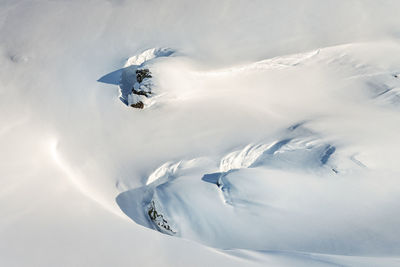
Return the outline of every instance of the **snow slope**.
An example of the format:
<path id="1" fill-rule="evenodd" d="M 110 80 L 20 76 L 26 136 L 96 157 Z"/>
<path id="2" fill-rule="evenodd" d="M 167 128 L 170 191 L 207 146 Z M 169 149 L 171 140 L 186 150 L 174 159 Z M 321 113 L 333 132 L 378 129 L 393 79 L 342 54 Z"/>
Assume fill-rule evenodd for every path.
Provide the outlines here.
<path id="1" fill-rule="evenodd" d="M 258 250 L 278 250 L 350 255 L 399 254 L 400 244 L 394 233 L 398 233 L 398 218 L 385 210 L 394 211 L 399 207 L 396 199 L 400 189 L 386 169 L 390 169 L 389 160 L 379 166 L 370 166 L 369 162 L 379 162 L 367 144 L 356 146 L 338 138 L 333 133 L 338 129 L 330 129 L 322 135 L 308 128 L 326 121 L 345 120 L 338 114 L 333 114 L 317 105 L 312 121 L 308 118 L 278 131 L 259 143 L 250 144 L 221 156 L 213 155 L 164 163 L 149 175 L 146 186 L 126 191 L 117 197 L 117 202 L 125 213 L 140 225 L 168 234 L 194 240 L 218 248 L 236 248 Z M 380 89 L 368 84 L 400 84 L 393 73 L 398 67 L 377 71 L 373 65 L 365 66 L 353 51 L 379 49 L 382 44 L 359 44 L 322 49 L 311 57 L 299 55 L 267 60 L 244 67 L 234 68 L 222 75 L 224 79 L 231 80 L 237 75 L 254 75 L 252 65 L 262 66 L 255 72 L 287 71 L 274 63 L 286 61 L 287 66 L 301 72 L 315 64 L 336 76 L 344 71 L 348 77 L 342 77 L 335 89 L 345 93 L 354 82 L 365 84 L 346 104 L 351 106 L 353 116 L 362 119 L 365 113 L 358 113 L 355 103 L 378 112 L 398 112 L 393 102 L 382 106 L 372 91 Z M 382 181 L 390 185 L 383 202 L 376 188 Z M 317 102 L 336 97 L 338 101 L 343 101 L 342 93 L 324 91 L 327 95 Z M 377 210 L 382 224 L 374 224 L 377 214 L 371 211 L 371 207 Z M 156 211 L 158 218 L 149 214 Z M 275 93 L 276 98 L 286 96 Z M 348 112 L 347 106 L 342 103 L 342 107 Z M 359 131 L 348 134 L 359 135 Z M 362 73 L 355 78 L 354 73 Z"/>
<path id="2" fill-rule="evenodd" d="M 140 1 L 98 0 L 88 1 L 2 0 L 0 6 L 0 76 L 0 266 L 396 266 L 400 265 L 399 168 L 398 160 L 400 123 L 399 115 L 400 60 L 398 1 L 316 1 Z M 144 110 L 125 106 L 135 84 L 134 73 L 141 67 L 151 70 L 153 95 Z"/>

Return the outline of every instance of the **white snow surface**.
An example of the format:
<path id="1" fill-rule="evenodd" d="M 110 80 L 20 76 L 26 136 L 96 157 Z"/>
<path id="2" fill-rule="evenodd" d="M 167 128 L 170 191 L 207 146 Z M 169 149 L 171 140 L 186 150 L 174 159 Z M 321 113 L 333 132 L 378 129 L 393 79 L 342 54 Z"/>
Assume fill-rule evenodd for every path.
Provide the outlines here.
<path id="1" fill-rule="evenodd" d="M 145 51 L 137 55 L 135 55 L 129 58 L 128 59 L 124 66 L 124 67 L 137 66 L 143 65 L 144 63 L 156 58 L 161 57 L 165 57 L 169 56 L 175 52 L 171 49 L 167 48 L 153 48 L 151 49 L 145 50 Z"/>
<path id="2" fill-rule="evenodd" d="M 220 1 L 152 1 L 92 0 L 88 1 L 2 0 L 0 6 L 0 82 L 0 266 L 400 266 L 400 169 L 399 165 L 400 101 L 400 34 L 398 30 L 400 3 L 394 0 Z M 146 99 L 146 110 L 133 109 L 124 105 L 138 101 L 130 94 L 135 82 L 132 78 L 137 68 L 150 68 L 153 97 Z"/>

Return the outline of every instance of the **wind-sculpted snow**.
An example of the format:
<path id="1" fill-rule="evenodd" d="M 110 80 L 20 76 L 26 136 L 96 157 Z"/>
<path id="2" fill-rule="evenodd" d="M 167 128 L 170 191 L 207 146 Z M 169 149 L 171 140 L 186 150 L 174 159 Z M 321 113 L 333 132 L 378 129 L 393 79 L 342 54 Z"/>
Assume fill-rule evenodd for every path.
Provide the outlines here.
<path id="1" fill-rule="evenodd" d="M 125 64 L 124 67 L 137 66 L 142 66 L 147 62 L 156 58 L 161 57 L 167 57 L 173 54 L 174 52 L 175 51 L 169 48 L 153 48 L 145 51 L 137 55 L 130 57 Z"/>
<path id="2" fill-rule="evenodd" d="M 146 183 L 148 185 L 152 183 L 156 183 L 158 184 L 175 179 L 175 178 L 183 175 L 187 172 L 193 171 L 195 169 L 201 169 L 207 168 L 211 165 L 212 167 L 213 162 L 207 158 L 195 158 L 197 159 L 186 160 L 182 160 L 178 162 L 168 162 L 164 164 L 158 168 L 153 172 L 149 176 Z"/>
<path id="3" fill-rule="evenodd" d="M 400 124 L 399 107 L 400 70 L 398 33 L 400 2 L 395 0 L 299 1 L 109 1 L 37 1 L 3 0 L 0 5 L 0 103 L 0 266 L 250 266 L 399 266 L 400 249 L 399 184 L 400 170 L 398 161 Z"/>
<path id="4" fill-rule="evenodd" d="M 149 177 L 147 186 L 122 193 L 117 197 L 117 201 L 122 210 L 137 223 L 164 233 L 190 239 L 216 247 L 225 248 L 304 250 L 311 252 L 336 253 L 368 253 L 379 248 L 379 245 L 359 246 L 364 236 L 353 236 L 354 241 L 349 241 L 346 233 L 331 228 L 332 224 L 346 225 L 323 206 L 328 204 L 332 208 L 343 203 L 328 193 L 330 185 L 334 187 L 351 177 L 346 176 L 349 166 L 356 172 L 362 173 L 366 170 L 353 161 L 352 157 L 343 155 L 335 146 L 324 141 L 323 137 L 309 130 L 301 123 L 281 132 L 285 136 L 269 144 L 250 145 L 241 150 L 230 153 L 221 159 L 219 166 L 215 156 L 189 160 L 182 160 L 176 163 L 169 162 L 156 169 Z M 373 226 L 367 226 L 349 213 L 348 219 L 362 232 L 368 233 L 375 230 Z M 354 181 L 345 182 L 352 189 L 342 191 L 342 197 L 348 200 L 354 187 Z M 375 232 L 379 244 L 392 242 L 383 235 Z M 348 213 L 358 204 L 353 203 L 347 208 L 343 207 L 343 212 Z M 316 208 L 320 217 L 316 222 L 311 211 Z M 307 199 L 301 199 L 303 194 L 308 194 Z M 395 241 L 396 252 L 400 244 Z M 367 200 L 362 196 L 357 202 Z M 295 230 L 290 222 L 296 222 Z M 153 216 L 155 211 L 160 217 Z"/>
<path id="5" fill-rule="evenodd" d="M 235 74 L 242 73 L 248 71 L 276 70 L 284 69 L 287 68 L 294 67 L 305 62 L 310 59 L 311 59 L 319 54 L 320 50 L 310 51 L 310 52 L 294 54 L 290 55 L 277 57 L 270 59 L 263 60 L 250 64 L 242 66 L 234 67 L 227 69 L 220 70 L 213 72 L 203 73 L 209 75 L 215 75 L 232 74 L 237 73 Z"/>
<path id="6" fill-rule="evenodd" d="M 264 137 L 259 137 L 246 145 L 234 145 L 229 148 L 211 153 L 202 153 L 200 157 L 183 157 L 161 164 L 147 175 L 145 186 L 125 191 L 118 195 L 117 202 L 122 211 L 138 224 L 172 236 L 193 240 L 206 245 L 222 249 L 243 249 L 251 251 L 302 251 L 308 255 L 315 253 L 350 255 L 399 255 L 400 243 L 391 233 L 398 233 L 399 218 L 391 214 L 398 206 L 396 196 L 400 189 L 390 174 L 378 169 L 377 161 L 384 166 L 389 163 L 378 160 L 370 148 L 376 145 L 368 139 L 366 145 L 353 145 L 364 141 L 363 132 L 370 130 L 373 122 L 359 115 L 370 108 L 377 113 L 398 112 L 390 108 L 396 105 L 398 62 L 388 59 L 385 64 L 377 65 L 362 57 L 360 50 L 367 49 L 361 44 L 320 49 L 315 51 L 261 61 L 242 66 L 219 70 L 199 71 L 191 69 L 177 79 L 185 85 L 200 78 L 211 89 L 208 95 L 200 92 L 193 98 L 189 97 L 185 101 L 204 99 L 224 105 L 224 101 L 234 99 L 248 103 L 257 102 L 259 92 L 251 87 L 262 79 L 266 91 L 271 92 L 258 107 L 259 112 L 264 106 L 280 108 L 290 94 L 294 94 L 290 108 L 296 109 L 309 100 L 297 94 L 295 84 L 303 82 L 303 73 L 317 72 L 328 77 L 322 82 L 311 78 L 319 78 L 311 75 L 306 79 L 315 90 L 321 89 L 314 106 L 308 106 L 312 112 L 302 112 L 303 117 L 297 117 L 300 122 L 287 126 L 280 122 L 281 128 L 276 128 Z M 218 86 L 224 85 L 226 79 L 241 89 L 237 95 L 230 96 L 227 90 L 218 91 Z M 382 199 L 376 188 L 383 181 L 392 186 Z M 377 210 L 381 223 L 376 223 L 376 214 L 371 213 L 371 209 Z M 358 110 L 349 118 L 345 118 L 349 109 Z M 170 99 L 170 106 L 174 105 L 180 99 Z M 344 137 L 349 129 L 355 129 L 353 134 Z M 381 144 L 382 139 L 376 137 L 373 141 Z M 294 89 L 280 93 L 287 86 Z M 276 84 L 272 74 L 280 77 Z M 378 172 L 382 180 L 375 179 Z M 372 121 L 377 119 L 369 112 Z"/>
<path id="7" fill-rule="evenodd" d="M 224 172 L 234 169 L 263 166 L 267 166 L 271 168 L 296 169 L 304 170 L 321 167 L 328 163 L 329 159 L 336 150 L 335 146 L 322 142 L 317 135 L 297 125 L 297 127 L 288 127 L 296 132 L 291 132 L 281 139 L 268 144 L 249 145 L 242 149 L 229 154 L 222 159 L 220 165 L 220 170 Z M 332 165 L 331 169 L 336 171 Z"/>
<path id="8" fill-rule="evenodd" d="M 385 107 L 389 107 L 400 108 L 400 81 L 397 77 L 397 75 L 389 72 L 386 73 L 380 74 L 370 75 L 368 79 L 367 85 L 371 92 L 371 97 L 375 99 L 380 106 Z"/>

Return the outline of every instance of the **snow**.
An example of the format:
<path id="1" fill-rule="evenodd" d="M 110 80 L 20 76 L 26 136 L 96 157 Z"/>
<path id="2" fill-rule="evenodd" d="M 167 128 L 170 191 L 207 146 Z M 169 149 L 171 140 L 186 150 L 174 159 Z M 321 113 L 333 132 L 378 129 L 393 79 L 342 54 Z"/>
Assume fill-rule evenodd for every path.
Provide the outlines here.
<path id="1" fill-rule="evenodd" d="M 153 48 L 145 51 L 137 55 L 130 57 L 125 64 L 124 67 L 136 66 L 140 66 L 144 64 L 144 63 L 156 58 L 161 57 L 167 57 L 173 54 L 174 52 L 172 49 L 168 48 Z"/>
<path id="2" fill-rule="evenodd" d="M 399 168 L 398 160 L 400 123 L 399 114 L 400 60 L 398 1 L 260 1 L 170 1 L 166 2 L 105 0 L 85 1 L 3 0 L 0 5 L 0 44 L 0 262 L 1 266 L 394 266 L 400 265 Z M 139 83 L 136 78 L 136 69 L 150 69 L 152 77 Z M 132 93 L 132 88 L 146 92 L 150 86 L 152 95 L 149 99 Z M 126 107 L 138 101 L 144 101 L 145 109 Z"/>
<path id="3" fill-rule="evenodd" d="M 146 186 L 121 193 L 116 199 L 122 210 L 136 222 L 153 229 L 158 229 L 145 217 L 149 205 L 155 205 L 157 212 L 167 219 L 169 226 L 174 230 L 173 234 L 223 249 L 234 249 L 304 251 L 315 253 L 327 253 L 347 255 L 351 253 L 357 255 L 373 254 L 385 247 L 391 247 L 390 251 L 396 251 L 400 244 L 388 232 L 397 232 L 398 218 L 385 217 L 386 229 L 375 229 L 374 218 L 370 217 L 369 210 L 372 204 L 378 210 L 395 209 L 398 204 L 381 203 L 375 191 L 375 182 L 388 184 L 393 182 L 390 177 L 381 176 L 379 182 L 374 180 L 361 162 L 354 162 L 354 157 L 339 155 L 331 162 L 336 153 L 335 146 L 321 142 L 314 133 L 304 128 L 304 123 L 289 127 L 289 134 L 293 136 L 268 145 L 246 146 L 243 150 L 230 153 L 221 160 L 219 173 L 215 167 L 219 164 L 211 162 L 213 158 L 165 163 L 150 175 Z M 374 237 L 375 243 L 364 240 L 364 234 Z M 400 186 L 392 184 L 391 193 L 398 192 Z M 338 196 L 336 188 L 342 188 Z M 374 204 L 370 203 L 371 196 L 374 200 Z"/>

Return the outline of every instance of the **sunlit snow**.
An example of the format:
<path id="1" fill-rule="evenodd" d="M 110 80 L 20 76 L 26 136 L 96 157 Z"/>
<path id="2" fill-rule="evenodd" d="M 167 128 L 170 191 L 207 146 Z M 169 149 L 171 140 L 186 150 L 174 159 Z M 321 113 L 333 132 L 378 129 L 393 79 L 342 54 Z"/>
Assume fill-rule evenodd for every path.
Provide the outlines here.
<path id="1" fill-rule="evenodd" d="M 400 266 L 400 158 L 400 41 L 400 2 L 395 0 L 303 1 L 151 1 L 99 0 L 90 1 L 2 0 L 0 4 L 0 204 L 0 266 Z"/>

